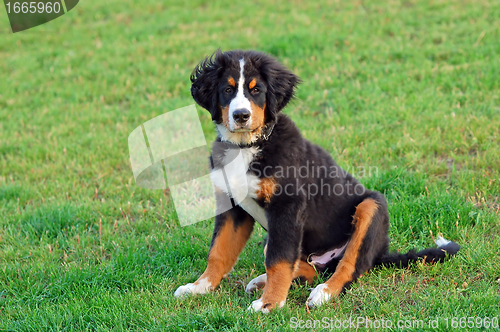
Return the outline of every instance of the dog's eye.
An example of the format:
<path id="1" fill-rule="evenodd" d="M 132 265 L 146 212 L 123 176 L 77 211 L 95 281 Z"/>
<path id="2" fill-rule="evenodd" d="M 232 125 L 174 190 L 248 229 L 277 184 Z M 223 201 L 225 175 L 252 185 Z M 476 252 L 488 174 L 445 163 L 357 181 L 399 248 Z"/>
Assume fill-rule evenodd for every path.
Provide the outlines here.
<path id="1" fill-rule="evenodd" d="M 255 87 L 252 89 L 251 88 L 251 93 L 254 94 L 256 94 L 260 92 L 259 88 Z"/>
<path id="2" fill-rule="evenodd" d="M 225 93 L 229 94 L 232 93 L 232 88 L 229 87 L 224 90 L 225 92 Z"/>

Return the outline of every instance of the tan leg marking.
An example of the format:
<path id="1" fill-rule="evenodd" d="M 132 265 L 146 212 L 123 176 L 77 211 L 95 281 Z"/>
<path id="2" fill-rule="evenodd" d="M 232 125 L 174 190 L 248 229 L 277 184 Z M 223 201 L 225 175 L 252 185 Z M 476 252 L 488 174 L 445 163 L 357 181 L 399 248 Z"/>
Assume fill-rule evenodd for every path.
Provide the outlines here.
<path id="1" fill-rule="evenodd" d="M 206 270 L 194 284 L 196 285 L 201 281 L 206 279 L 210 283 L 213 288 L 217 287 L 223 277 L 229 273 L 235 264 L 240 253 L 244 247 L 253 229 L 254 221 L 249 215 L 244 223 L 239 225 L 237 229 L 234 228 L 233 220 L 227 220 L 220 230 L 209 253 L 208 264 Z"/>
<path id="2" fill-rule="evenodd" d="M 271 267 L 266 269 L 267 281 L 262 296 L 260 300 L 262 304 L 262 309 L 266 309 L 269 311 L 283 306 L 286 300 L 289 288 L 290 288 L 293 276 L 294 266 L 288 262 L 280 262 Z"/>
<path id="3" fill-rule="evenodd" d="M 366 199 L 357 206 L 353 222 L 355 225 L 355 230 L 347 247 L 344 256 L 340 261 L 335 272 L 329 280 L 325 283 L 328 287 L 329 293 L 333 295 L 339 295 L 341 292 L 345 284 L 351 281 L 355 268 L 359 252 L 366 234 L 370 225 L 371 225 L 372 219 L 378 207 L 377 203 L 372 199 Z"/>
<path id="4" fill-rule="evenodd" d="M 311 284 L 316 277 L 317 276 L 316 271 L 313 266 L 312 266 L 305 261 L 301 260 L 299 260 L 294 271 L 292 279 L 294 280 L 301 277 L 301 281 Z"/>
<path id="5" fill-rule="evenodd" d="M 313 266 L 312 266 L 305 261 L 300 260 L 296 262 L 292 276 L 292 280 L 299 279 L 300 277 L 300 282 L 305 283 L 311 284 L 317 276 L 316 271 Z M 250 281 L 246 288 L 247 293 L 252 293 L 257 290 L 262 288 L 266 285 L 267 279 L 267 275 L 263 274 L 255 278 Z M 264 248 L 267 249 L 267 247 Z"/>

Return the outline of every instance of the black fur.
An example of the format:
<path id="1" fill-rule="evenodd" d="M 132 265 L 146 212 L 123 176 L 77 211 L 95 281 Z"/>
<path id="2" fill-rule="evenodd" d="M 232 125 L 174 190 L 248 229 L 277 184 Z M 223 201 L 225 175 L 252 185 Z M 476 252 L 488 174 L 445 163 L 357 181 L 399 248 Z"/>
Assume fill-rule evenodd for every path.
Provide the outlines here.
<path id="1" fill-rule="evenodd" d="M 251 144 L 260 150 L 251 163 L 248 171 L 261 179 L 274 179 L 279 188 L 287 191 L 276 193 L 268 200 L 261 198 L 256 201 L 265 211 L 268 222 L 267 254 L 265 264 L 267 269 L 282 261 L 293 263 L 299 259 L 306 260 L 312 254 L 319 255 L 333 248 L 340 247 L 350 239 L 354 231 L 353 216 L 359 203 L 372 198 L 378 207 L 373 217 L 360 249 L 352 281 L 376 265 L 393 265 L 405 267 L 412 261 L 423 259 L 429 262 L 443 261 L 447 255 L 454 255 L 460 247 L 452 242 L 445 247 L 426 249 L 417 253 L 411 251 L 406 254 L 388 253 L 389 243 L 388 233 L 389 217 L 386 200 L 382 194 L 367 189 L 348 173 L 342 170 L 325 150 L 303 138 L 294 123 L 287 116 L 280 112 L 294 96 L 299 78 L 270 56 L 259 52 L 232 51 L 224 53 L 220 50 L 197 65 L 191 77 L 192 85 L 191 91 L 195 101 L 210 112 L 215 123 L 221 124 L 221 104 L 227 103 L 220 87 L 225 86 L 228 74 L 239 76 L 239 59 L 244 57 L 248 64 L 245 68 L 245 77 L 257 77 L 259 82 L 265 85 L 266 125 L 272 124 L 272 134 Z M 216 218 L 214 240 L 223 222 L 229 214 L 235 220 L 246 218 L 246 212 L 238 206 Z M 228 150 L 220 146 L 212 151 L 213 165 L 217 168 L 224 160 Z M 308 177 L 295 174 L 281 174 L 280 170 L 291 168 L 297 170 L 308 170 Z M 322 192 L 311 195 L 310 188 L 330 188 L 328 193 Z M 324 268 L 334 270 L 339 260 L 333 260 Z M 219 135 L 217 142 L 227 140 Z"/>
<path id="2" fill-rule="evenodd" d="M 294 96 L 296 87 L 300 82 L 299 78 L 285 67 L 266 54 L 251 51 L 247 52 L 237 50 L 237 51 L 222 52 L 219 50 L 210 56 L 205 58 L 193 71 L 190 78 L 192 83 L 191 90 L 191 94 L 196 102 L 211 113 L 213 121 L 217 123 L 221 122 L 221 100 L 219 91 L 221 79 L 226 72 L 233 72 L 232 76 L 237 80 L 239 76 L 239 60 L 243 57 L 249 60 L 247 75 L 261 77 L 266 84 L 266 118 L 267 122 L 271 122 L 275 120 L 277 113 L 283 109 Z"/>
<path id="3" fill-rule="evenodd" d="M 460 246 L 454 242 L 450 242 L 449 244 L 435 248 L 429 248 L 416 252 L 412 250 L 405 254 L 393 253 L 386 253 L 381 257 L 376 260 L 375 265 L 388 266 L 394 266 L 402 268 L 407 267 L 413 262 L 421 260 L 429 263 L 442 262 L 447 258 L 456 254 L 459 250 Z"/>
<path id="4" fill-rule="evenodd" d="M 216 53 L 209 57 L 206 57 L 193 71 L 190 78 L 192 84 L 191 89 L 191 93 L 196 103 L 206 109 L 211 113 L 213 121 L 220 121 L 221 113 L 218 104 L 217 82 L 218 82 L 222 74 L 222 70 L 225 66 L 226 62 L 222 52 L 219 49 Z"/>

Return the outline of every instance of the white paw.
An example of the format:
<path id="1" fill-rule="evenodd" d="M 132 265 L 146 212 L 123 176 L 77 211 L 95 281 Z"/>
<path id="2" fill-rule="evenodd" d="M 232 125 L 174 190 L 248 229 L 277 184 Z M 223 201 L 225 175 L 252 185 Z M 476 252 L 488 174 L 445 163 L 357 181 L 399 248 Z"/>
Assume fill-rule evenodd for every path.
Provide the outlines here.
<path id="1" fill-rule="evenodd" d="M 177 297 L 183 297 L 191 295 L 202 294 L 204 294 L 212 290 L 213 288 L 210 282 L 209 283 L 207 279 L 203 279 L 193 283 L 189 283 L 185 285 L 181 286 L 174 292 L 174 296 Z"/>
<path id="2" fill-rule="evenodd" d="M 269 313 L 269 310 L 265 308 L 262 308 L 264 304 L 263 303 L 262 299 L 261 298 L 252 302 L 248 309 L 249 310 L 256 312 L 260 311 L 264 313 Z"/>
<path id="3" fill-rule="evenodd" d="M 246 287 L 245 291 L 248 293 L 252 294 L 254 292 L 264 287 L 267 281 L 267 275 L 265 274 L 263 274 L 251 280 Z"/>
<path id="4" fill-rule="evenodd" d="M 328 291 L 326 289 L 329 287 L 325 284 L 319 284 L 318 286 L 314 288 L 309 296 L 308 300 L 306 302 L 307 306 L 310 308 L 318 307 L 325 303 L 329 301 L 332 297 Z"/>
<path id="5" fill-rule="evenodd" d="M 253 301 L 251 305 L 249 306 L 248 310 L 250 310 L 255 312 L 259 312 L 259 311 L 265 314 L 269 313 L 271 311 L 267 308 L 263 308 L 264 306 L 264 304 L 261 297 L 257 300 Z M 281 308 L 285 305 L 286 301 L 287 300 L 282 300 L 284 301 L 280 302 L 277 308 Z"/>
<path id="6" fill-rule="evenodd" d="M 452 241 L 450 241 L 446 239 L 440 235 L 435 239 L 435 242 L 438 247 L 442 247 L 447 245 Z"/>

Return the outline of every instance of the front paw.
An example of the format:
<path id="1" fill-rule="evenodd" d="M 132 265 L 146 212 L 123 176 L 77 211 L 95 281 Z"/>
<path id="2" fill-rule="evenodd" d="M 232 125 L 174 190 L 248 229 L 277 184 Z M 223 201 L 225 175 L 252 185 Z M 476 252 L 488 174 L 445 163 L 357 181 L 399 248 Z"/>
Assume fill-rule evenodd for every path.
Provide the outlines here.
<path id="1" fill-rule="evenodd" d="M 278 303 L 279 302 L 269 301 L 263 300 L 262 296 L 260 299 L 253 301 L 251 305 L 249 306 L 248 310 L 256 312 L 261 312 L 265 314 L 266 314 L 273 310 L 277 308 L 281 308 L 285 305 L 286 301 L 286 299 Z"/>
<path id="2" fill-rule="evenodd" d="M 329 287 L 325 284 L 320 284 L 314 288 L 309 296 L 308 300 L 306 301 L 306 305 L 310 308 L 316 308 L 322 305 L 330 300 L 332 296 Z"/>
<path id="3" fill-rule="evenodd" d="M 209 283 L 207 279 L 201 279 L 203 280 L 199 280 L 194 283 L 189 283 L 185 285 L 181 286 L 174 292 L 174 296 L 177 297 L 181 298 L 186 296 L 200 294 L 204 294 L 213 290 L 213 288 L 210 282 Z"/>

